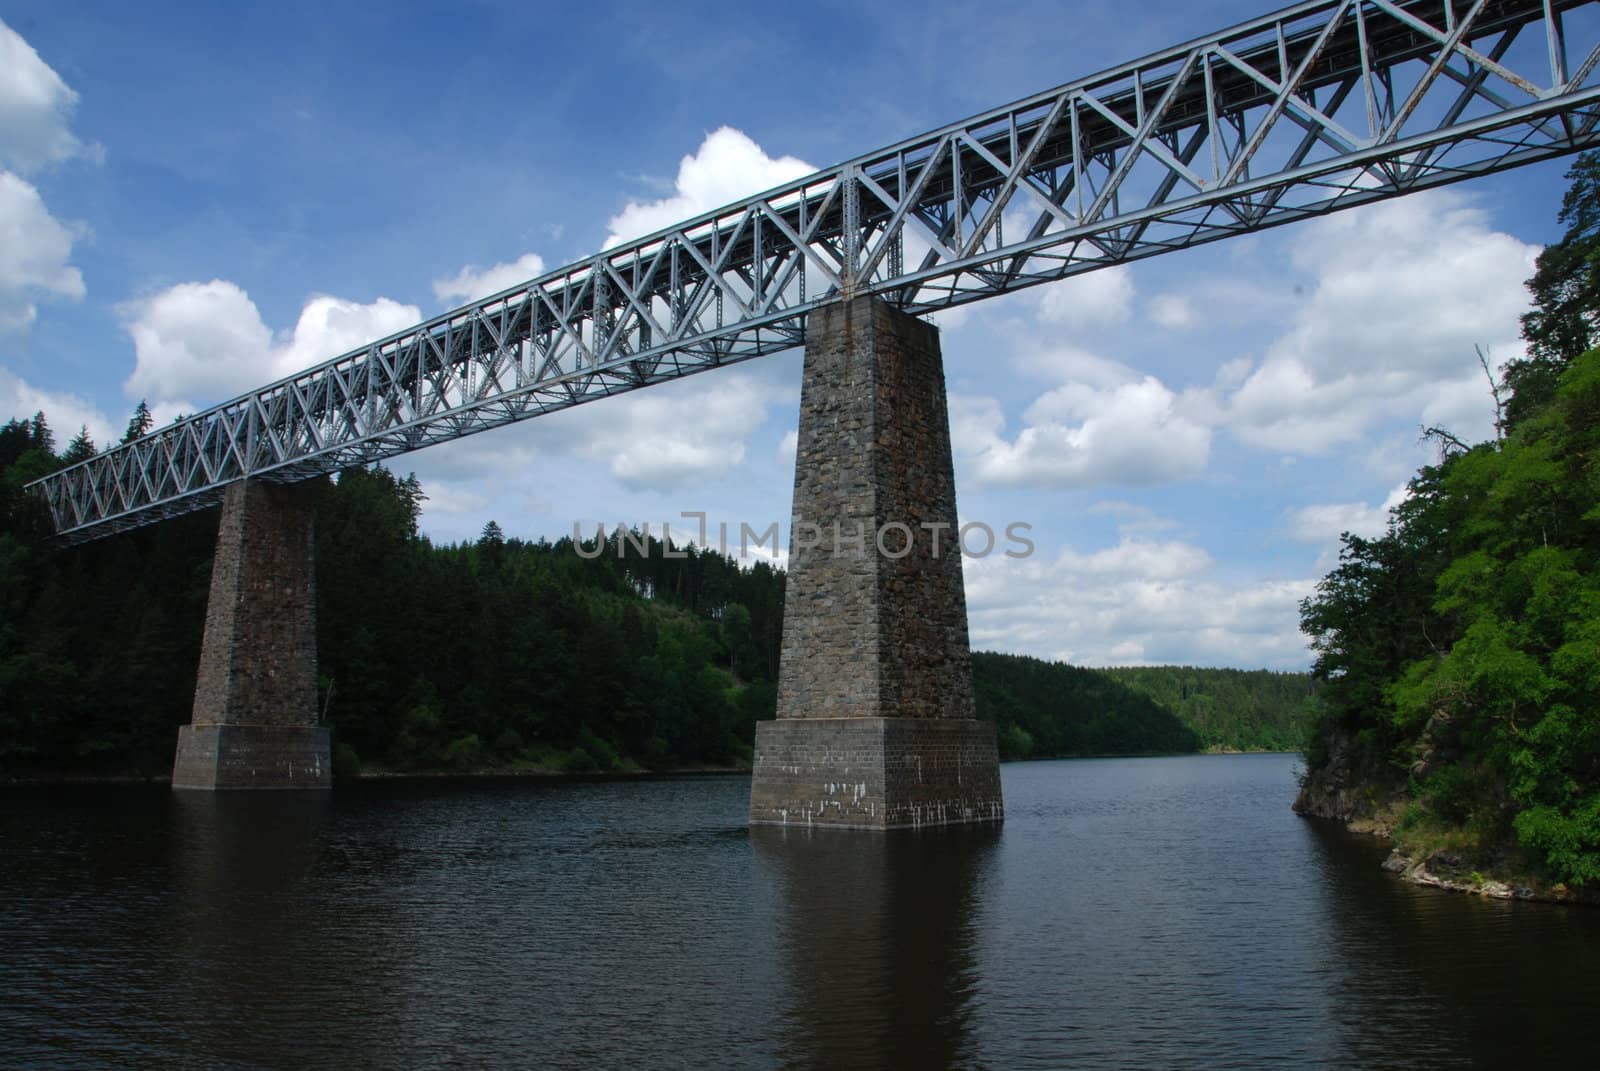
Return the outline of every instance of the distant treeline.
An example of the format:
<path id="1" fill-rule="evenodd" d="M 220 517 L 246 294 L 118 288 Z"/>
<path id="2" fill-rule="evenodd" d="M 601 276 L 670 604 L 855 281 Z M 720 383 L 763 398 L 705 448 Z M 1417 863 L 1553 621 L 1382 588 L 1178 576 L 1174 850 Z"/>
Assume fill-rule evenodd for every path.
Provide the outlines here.
<path id="1" fill-rule="evenodd" d="M 761 562 L 747 568 L 715 552 L 667 549 L 658 539 L 607 547 L 509 538 L 491 521 L 473 542 L 437 546 L 416 530 L 425 493 L 415 478 L 359 467 L 317 486 L 319 705 L 335 735 L 337 766 L 346 775 L 363 765 L 399 770 L 536 767 L 580 772 L 747 762 L 757 720 L 774 717 L 785 574 Z M 94 450 L 82 432 L 59 454 L 44 415 L 0 426 L 0 774 L 159 774 L 169 769 L 177 726 L 189 721 L 207 598 L 216 513 L 199 513 L 57 553 L 46 544 L 48 525 L 21 485 Z M 1136 687 L 1112 674 L 982 652 L 974 660 L 979 715 L 995 722 L 1005 758 L 1192 751 L 1216 739 L 1231 747 L 1272 746 L 1288 702 L 1302 698 L 1284 675 L 1240 675 L 1283 684 L 1223 692 L 1213 671 L 1149 670 L 1151 682 L 1173 673 L 1205 682 L 1200 689 L 1180 683 L 1176 704 L 1154 685 Z M 1212 718 L 1188 727 L 1172 710 L 1201 710 Z M 1235 700 L 1250 712 L 1243 717 L 1216 713 Z M 130 423 L 130 436 L 149 429 L 143 410 Z"/>
<path id="2" fill-rule="evenodd" d="M 994 721 L 1003 759 L 1089 755 L 1138 754 L 1195 752 L 1201 745 L 1201 737 L 1170 710 L 1101 671 L 1020 656 L 975 651 L 974 672 L 979 716 Z"/>
<path id="3" fill-rule="evenodd" d="M 1177 714 L 1180 719 L 1199 734 L 1202 748 L 1223 750 L 1295 751 L 1303 748 L 1318 711 L 1318 683 L 1307 673 L 1167 666 L 1113 668 L 1102 671 L 1113 680 L 1144 695 Z"/>

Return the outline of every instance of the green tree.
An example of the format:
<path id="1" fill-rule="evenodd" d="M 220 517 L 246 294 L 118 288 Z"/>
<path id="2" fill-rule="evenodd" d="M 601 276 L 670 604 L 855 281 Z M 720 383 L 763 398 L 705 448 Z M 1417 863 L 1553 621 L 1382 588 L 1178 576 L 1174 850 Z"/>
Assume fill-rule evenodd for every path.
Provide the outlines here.
<path id="1" fill-rule="evenodd" d="M 61 458 L 62 463 L 66 465 L 76 464 L 95 456 L 97 450 L 93 441 L 88 432 L 86 425 L 82 425 L 78 434 L 69 443 Z"/>
<path id="2" fill-rule="evenodd" d="M 127 444 L 149 433 L 153 425 L 153 416 L 145 400 L 141 399 L 138 403 L 130 419 L 121 442 Z"/>
<path id="3" fill-rule="evenodd" d="M 1569 182 L 1557 220 L 1566 227 L 1561 239 L 1543 250 L 1537 259 L 1535 274 L 1527 283 L 1535 307 L 1522 317 L 1523 334 L 1529 346 L 1529 357 L 1509 363 L 1505 377 L 1512 394 L 1505 416 L 1510 427 L 1544 406 L 1553 395 L 1561 368 L 1600 341 L 1596 331 L 1600 324 L 1600 153 L 1590 152 L 1579 155 L 1567 174 Z"/>

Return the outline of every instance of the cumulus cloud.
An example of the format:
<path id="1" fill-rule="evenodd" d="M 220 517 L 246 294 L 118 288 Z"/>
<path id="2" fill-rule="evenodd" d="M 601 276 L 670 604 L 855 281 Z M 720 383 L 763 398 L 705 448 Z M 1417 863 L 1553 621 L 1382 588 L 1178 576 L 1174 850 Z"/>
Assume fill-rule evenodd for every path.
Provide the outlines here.
<path id="1" fill-rule="evenodd" d="M 1236 389 L 1218 399 L 1233 434 L 1247 443 L 1271 450 L 1315 454 L 1358 439 L 1379 421 L 1401 417 L 1445 424 L 1464 438 L 1488 434 L 1493 412 L 1473 347 L 1484 344 L 1500 363 L 1521 354 L 1519 318 L 1529 300 L 1521 283 L 1532 273 L 1538 248 L 1490 228 L 1486 215 L 1460 192 L 1436 191 L 1370 206 L 1305 225 L 1294 253 L 1295 266 L 1314 275 L 1314 286 L 1289 327 Z"/>
<path id="2" fill-rule="evenodd" d="M 988 485 L 1066 487 L 1114 484 L 1152 485 L 1191 478 L 1204 471 L 1209 456 L 1211 429 L 1181 413 L 1177 396 L 1153 376 L 1131 377 L 1117 383 L 1072 382 L 1040 396 L 1023 414 L 1024 427 L 1012 439 L 1006 436 L 1006 419 L 998 402 L 991 398 L 951 396 L 952 437 L 963 469 L 962 476 Z"/>
<path id="3" fill-rule="evenodd" d="M 583 456 L 606 461 L 611 477 L 632 490 L 667 490 L 691 485 L 724 473 L 742 464 L 746 455 L 746 440 L 764 422 L 768 408 L 778 398 L 767 384 L 748 374 L 729 372 L 694 382 L 694 393 L 661 394 L 659 387 L 610 401 L 588 416 L 576 448 Z"/>
<path id="4" fill-rule="evenodd" d="M 294 328 L 273 350 L 273 376 L 282 377 L 362 347 L 380 338 L 414 328 L 423 318 L 418 307 L 382 297 L 367 304 L 320 294 L 310 299 L 303 308 Z"/>
<path id="5" fill-rule="evenodd" d="M 1072 277 L 1042 288 L 1039 303 L 1039 316 L 1042 321 L 1074 330 L 1111 326 L 1124 323 L 1130 318 L 1135 292 L 1131 269 L 1124 265 L 1115 265 Z"/>
<path id="6" fill-rule="evenodd" d="M 80 271 L 69 263 L 73 243 L 82 233 L 82 228 L 58 221 L 51 215 L 34 187 L 14 174 L 0 171 L 0 329 L 17 329 L 29 326 L 37 316 L 36 300 L 43 298 L 82 300 L 86 288 Z"/>
<path id="7" fill-rule="evenodd" d="M 435 280 L 432 285 L 439 301 L 451 304 L 466 304 L 521 284 L 544 273 L 546 264 L 538 254 L 530 252 L 510 262 L 499 263 L 487 268 L 480 268 L 476 265 L 466 265 L 452 278 Z"/>
<path id="8" fill-rule="evenodd" d="M 793 156 L 770 157 L 754 140 L 740 130 L 725 126 L 708 134 L 696 152 L 681 159 L 672 196 L 649 202 L 631 202 L 609 222 L 610 233 L 604 248 L 659 230 L 740 199 L 815 172 L 817 168 Z"/>
<path id="9" fill-rule="evenodd" d="M 1289 537 L 1299 542 L 1317 544 L 1333 544 L 1346 532 L 1365 538 L 1376 538 L 1386 531 L 1390 511 L 1406 500 L 1409 494 L 1408 487 L 1401 485 L 1392 490 L 1381 504 L 1376 506 L 1363 502 L 1317 504 L 1285 510 L 1284 528 Z"/>
<path id="10" fill-rule="evenodd" d="M 1197 322 L 1198 318 L 1192 303 L 1187 297 L 1175 294 L 1161 294 L 1152 298 L 1148 305 L 1150 319 L 1159 326 L 1170 329 L 1180 329 L 1192 326 Z"/>
<path id="11" fill-rule="evenodd" d="M 216 279 L 206 283 L 183 283 L 125 307 L 127 329 L 135 344 L 136 366 L 123 388 L 129 397 L 150 399 L 152 405 L 191 400 L 203 405 L 221 401 L 416 324 L 422 317 L 419 309 L 383 298 L 367 305 L 328 296 L 316 296 L 306 303 L 293 330 L 275 339 L 246 292 L 232 282 Z"/>
<path id="12" fill-rule="evenodd" d="M 113 422 L 93 403 L 74 393 L 43 390 L 32 385 L 4 368 L 0 368 L 0 420 L 27 417 L 37 412 L 44 412 L 55 434 L 57 449 L 64 448 L 70 438 L 85 426 L 98 447 L 104 447 L 119 440 L 126 425 Z"/>
<path id="13" fill-rule="evenodd" d="M 1045 342 L 1041 344 L 1024 346 L 1011 362 L 1018 370 L 1035 377 L 1058 383 L 1083 383 L 1102 388 L 1117 386 L 1138 381 L 1139 375 L 1127 366 L 1078 347 Z"/>
<path id="14" fill-rule="evenodd" d="M 441 514 L 461 515 L 459 514 L 481 515 L 491 504 L 486 496 L 442 480 L 430 480 L 425 487 L 426 501 L 424 507 L 425 513 L 431 517 Z"/>
<path id="15" fill-rule="evenodd" d="M 1119 500 L 1103 500 L 1090 506 L 1086 512 L 1093 515 L 1110 515 L 1118 518 L 1118 531 L 1124 536 L 1144 532 L 1168 530 L 1177 527 L 1177 522 L 1161 515 L 1148 507 Z"/>
<path id="16" fill-rule="evenodd" d="M 964 561 L 972 642 L 975 648 L 1021 653 L 1087 665 L 1162 663 L 1304 668 L 1308 656 L 1298 628 L 1298 603 L 1313 590 L 1314 581 L 1264 579 L 1232 584 L 1218 575 L 1217 565 L 1203 549 L 1182 541 L 1155 541 L 1126 536 L 1116 545 L 1092 552 L 1065 547 L 1052 559 L 1041 554 L 1023 561 L 994 556 Z"/>
<path id="17" fill-rule="evenodd" d="M 441 445 L 416 456 L 418 468 L 424 479 L 467 483 L 491 475 L 500 486 L 546 468 L 554 457 L 572 457 L 599 463 L 602 472 L 628 492 L 675 491 L 711 483 L 742 466 L 748 457 L 748 439 L 761 427 L 773 405 L 794 403 L 793 389 L 753 371 L 730 369 L 708 376 L 697 376 L 544 415 L 512 428 Z"/>
<path id="18" fill-rule="evenodd" d="M 0 293 L 0 331 L 25 329 L 36 320 L 38 299 L 80 300 L 86 291 L 81 273 L 69 263 L 73 243 L 87 233 L 83 225 L 61 222 L 48 211 L 37 189 L 20 176 L 86 152 L 68 126 L 78 96 L 21 36 L 0 21 Z"/>
<path id="19" fill-rule="evenodd" d="M 25 174 L 84 153 L 86 148 L 68 127 L 78 96 L 23 37 L 0 21 L 0 164 Z"/>

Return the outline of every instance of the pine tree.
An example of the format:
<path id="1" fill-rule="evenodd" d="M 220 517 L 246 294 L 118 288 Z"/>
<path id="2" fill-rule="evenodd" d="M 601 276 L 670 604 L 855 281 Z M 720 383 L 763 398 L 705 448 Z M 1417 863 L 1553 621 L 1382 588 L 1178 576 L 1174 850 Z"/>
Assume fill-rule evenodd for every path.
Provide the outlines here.
<path id="1" fill-rule="evenodd" d="M 121 441 L 125 445 L 147 434 L 153 425 L 153 417 L 145 400 L 141 399 L 130 419 L 125 433 Z"/>
<path id="2" fill-rule="evenodd" d="M 94 456 L 98 451 L 87 430 L 86 425 L 82 425 L 78 434 L 71 440 L 62 456 L 63 463 L 70 465 L 84 461 Z"/>
<path id="3" fill-rule="evenodd" d="M 54 437 L 43 412 L 39 411 L 35 414 L 30 423 L 30 433 L 33 448 L 54 454 Z"/>

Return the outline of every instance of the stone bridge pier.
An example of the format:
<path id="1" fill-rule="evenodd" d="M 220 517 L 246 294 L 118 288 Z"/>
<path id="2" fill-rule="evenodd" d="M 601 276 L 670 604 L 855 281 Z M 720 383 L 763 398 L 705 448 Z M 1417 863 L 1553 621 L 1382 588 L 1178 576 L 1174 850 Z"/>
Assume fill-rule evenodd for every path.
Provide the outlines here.
<path id="1" fill-rule="evenodd" d="M 1003 808 L 993 725 L 976 720 L 945 387 L 937 329 L 870 297 L 845 300 L 814 312 L 807 325 L 777 717 L 756 727 L 750 824 L 875 829 L 1001 821 Z"/>
<path id="2" fill-rule="evenodd" d="M 293 788 L 325 789 L 331 786 L 330 739 L 317 718 L 313 485 L 278 485 L 242 480 L 225 489 L 191 724 L 180 728 L 172 779 L 173 789 Z"/>

